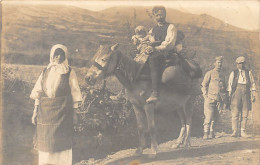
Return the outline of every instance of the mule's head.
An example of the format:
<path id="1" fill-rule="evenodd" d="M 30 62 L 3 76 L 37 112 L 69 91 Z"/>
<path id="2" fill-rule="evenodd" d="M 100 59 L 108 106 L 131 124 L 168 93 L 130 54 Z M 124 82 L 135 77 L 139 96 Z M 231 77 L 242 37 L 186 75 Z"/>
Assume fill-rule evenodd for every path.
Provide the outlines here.
<path id="1" fill-rule="evenodd" d="M 92 66 L 89 69 L 85 78 L 86 82 L 90 85 L 94 85 L 97 79 L 101 78 L 105 78 L 113 73 L 116 67 L 118 60 L 117 61 L 118 57 L 116 51 L 118 44 L 116 44 L 112 46 L 100 46 L 97 52 L 94 56 L 92 60 L 93 62 Z"/>

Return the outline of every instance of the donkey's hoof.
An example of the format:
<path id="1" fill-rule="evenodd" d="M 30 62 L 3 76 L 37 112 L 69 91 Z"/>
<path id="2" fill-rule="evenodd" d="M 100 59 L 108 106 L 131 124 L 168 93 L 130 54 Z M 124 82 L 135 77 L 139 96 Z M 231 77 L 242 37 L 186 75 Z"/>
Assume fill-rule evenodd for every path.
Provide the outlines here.
<path id="1" fill-rule="evenodd" d="M 190 150 L 192 147 L 190 143 L 186 144 L 185 143 L 184 147 L 186 150 Z"/>
<path id="2" fill-rule="evenodd" d="M 143 149 L 138 148 L 135 152 L 134 156 L 142 156 L 143 154 Z"/>
<path id="3" fill-rule="evenodd" d="M 151 148 L 151 153 L 148 154 L 148 158 L 153 158 L 151 159 L 156 158 L 158 151 L 158 145 L 157 147 L 156 145 Z"/>
<path id="4" fill-rule="evenodd" d="M 176 143 L 171 146 L 172 149 L 176 149 L 180 148 L 181 143 L 180 145 L 180 143 Z"/>

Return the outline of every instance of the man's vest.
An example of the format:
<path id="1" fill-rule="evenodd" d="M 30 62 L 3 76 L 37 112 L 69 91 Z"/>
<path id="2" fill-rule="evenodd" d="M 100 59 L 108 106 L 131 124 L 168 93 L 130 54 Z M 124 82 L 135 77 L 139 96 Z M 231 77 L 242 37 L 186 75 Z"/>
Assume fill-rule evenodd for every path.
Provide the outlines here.
<path id="1" fill-rule="evenodd" d="M 160 41 L 160 43 L 157 43 L 160 45 L 164 40 L 165 42 L 165 38 L 167 34 L 168 27 L 170 24 L 168 23 L 166 23 L 161 26 L 155 25 L 157 26 L 153 27 L 152 34 L 153 32 L 156 41 Z"/>
<path id="2" fill-rule="evenodd" d="M 232 95 L 235 91 L 237 87 L 239 75 L 239 70 L 237 69 L 232 72 L 234 72 L 234 76 L 232 84 L 232 89 L 231 93 Z M 250 92 L 251 80 L 250 82 L 249 70 L 245 69 L 246 83 L 246 87 L 248 91 L 249 92 Z"/>

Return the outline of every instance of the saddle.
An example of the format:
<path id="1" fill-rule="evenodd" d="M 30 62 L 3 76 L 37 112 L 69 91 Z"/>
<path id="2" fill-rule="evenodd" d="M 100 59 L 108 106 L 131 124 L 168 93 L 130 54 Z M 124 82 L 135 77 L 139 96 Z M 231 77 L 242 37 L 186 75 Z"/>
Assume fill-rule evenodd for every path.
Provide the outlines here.
<path id="1" fill-rule="evenodd" d="M 202 71 L 198 63 L 197 63 L 193 60 L 189 59 L 185 59 L 182 55 L 176 53 L 170 52 L 169 55 L 165 56 L 165 61 L 162 67 L 163 69 L 163 74 L 166 69 L 167 68 L 171 66 L 176 66 L 178 65 L 182 67 L 182 68 L 191 79 L 197 79 L 202 77 Z M 148 70 L 147 72 L 147 61 L 149 57 L 150 56 L 144 53 L 141 54 L 137 54 L 135 58 L 134 59 L 140 66 L 138 70 L 138 71 L 137 75 L 135 79 L 137 79 L 140 77 L 138 76 L 145 77 L 150 75 Z M 149 68 L 148 69 L 149 71 Z"/>
<path id="2" fill-rule="evenodd" d="M 162 75 L 161 82 L 166 85 L 177 91 L 179 91 L 182 93 L 189 93 L 194 95 L 198 95 L 202 93 L 201 92 L 198 81 L 197 81 L 202 75 L 202 71 L 199 65 L 199 64 L 192 60 L 183 58 L 183 57 L 175 53 L 174 53 L 169 56 L 165 56 L 165 62 L 162 67 Z M 143 54 L 138 54 L 135 59 L 136 62 L 140 64 L 140 68 L 138 69 L 138 73 L 135 79 L 135 80 L 140 79 L 150 79 L 150 71 L 149 67 L 147 63 L 147 59 L 149 58 L 149 55 Z"/>

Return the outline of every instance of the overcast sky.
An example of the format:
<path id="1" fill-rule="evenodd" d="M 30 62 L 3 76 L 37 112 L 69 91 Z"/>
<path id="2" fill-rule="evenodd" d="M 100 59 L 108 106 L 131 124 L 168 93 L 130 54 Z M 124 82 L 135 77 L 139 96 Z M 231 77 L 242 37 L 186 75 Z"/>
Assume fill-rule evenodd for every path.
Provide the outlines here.
<path id="1" fill-rule="evenodd" d="M 97 11 L 105 9 L 110 7 L 117 6 L 145 6 L 164 5 L 165 7 L 172 8 L 185 12 L 196 14 L 201 14 L 205 13 L 217 18 L 227 23 L 244 29 L 253 30 L 260 29 L 260 24 L 259 26 L 260 18 L 260 3 L 257 1 L 251 1 L 247 0 L 243 1 L 207 1 L 150 1 L 149 2 L 145 1 L 85 1 L 18 1 L 8 1 L 3 3 L 9 3 L 40 4 L 62 4 L 71 5 L 91 10 Z"/>

